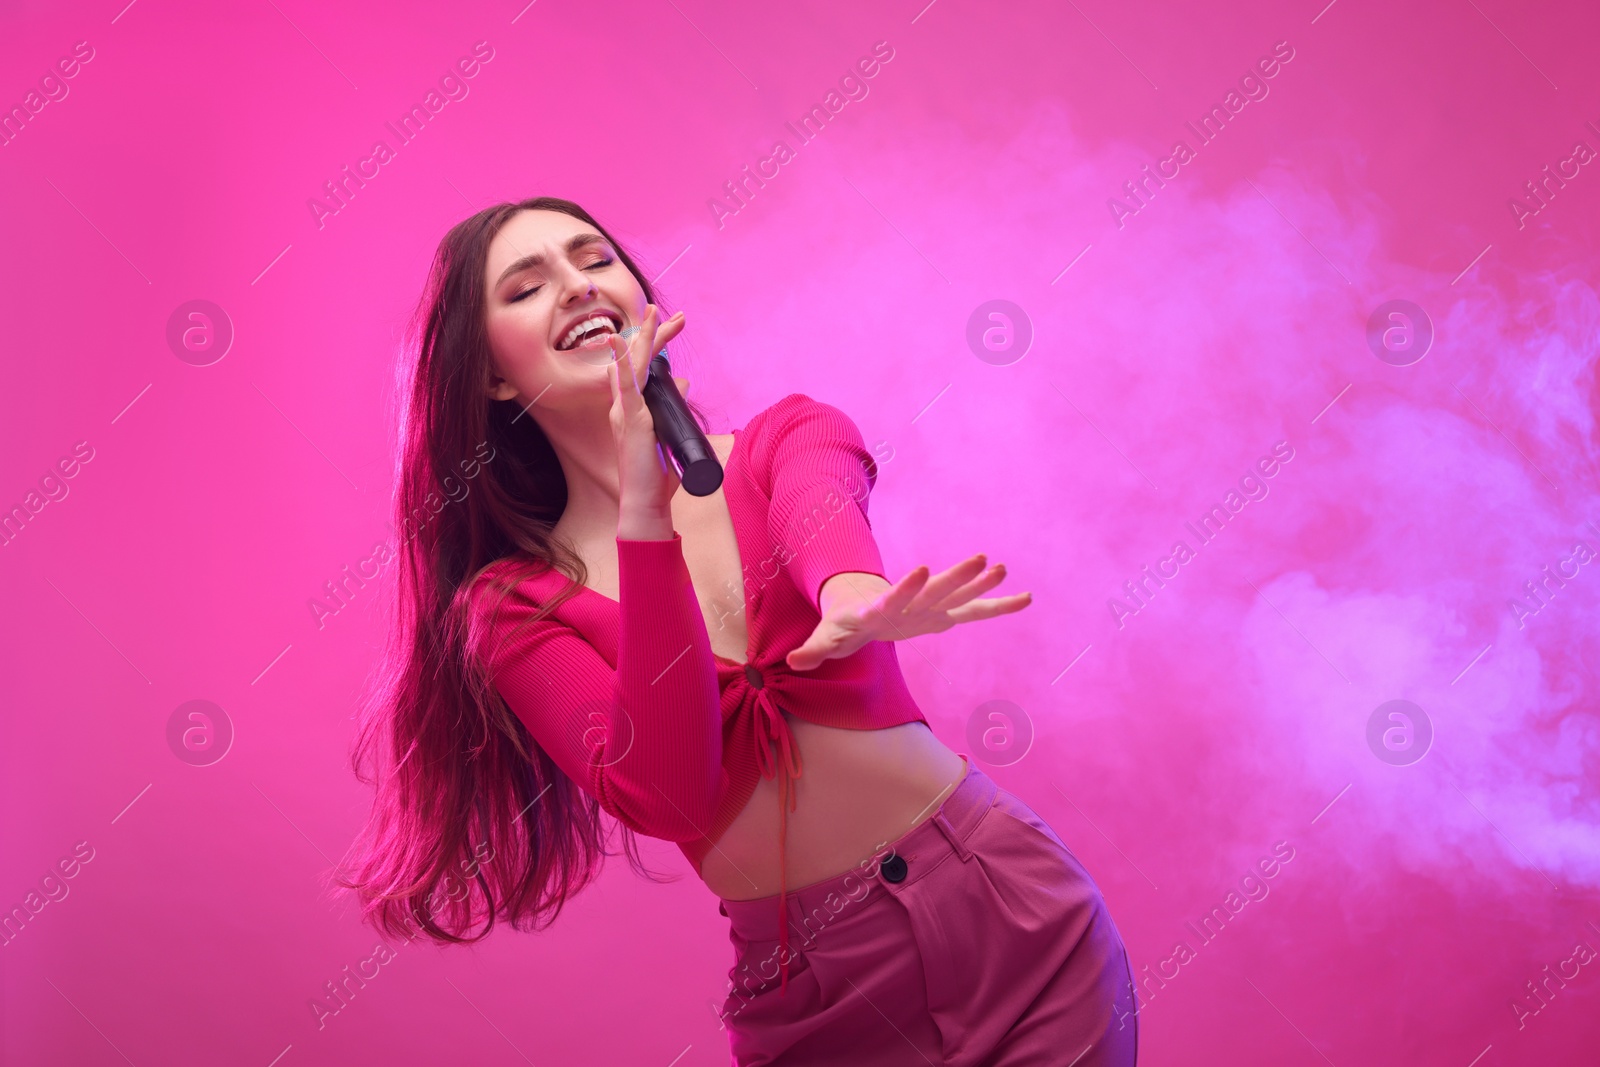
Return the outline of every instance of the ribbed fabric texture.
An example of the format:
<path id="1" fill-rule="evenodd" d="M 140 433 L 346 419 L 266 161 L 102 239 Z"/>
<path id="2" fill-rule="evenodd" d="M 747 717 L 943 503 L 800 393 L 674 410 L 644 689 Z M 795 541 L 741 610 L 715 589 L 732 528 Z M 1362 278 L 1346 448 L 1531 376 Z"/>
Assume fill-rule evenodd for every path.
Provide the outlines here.
<path id="1" fill-rule="evenodd" d="M 736 437 L 723 482 L 744 572 L 749 643 L 746 664 L 715 656 L 683 556 L 681 536 L 655 541 L 617 539 L 621 604 L 584 587 L 548 618 L 530 623 L 534 608 L 571 583 L 553 569 L 520 582 L 489 625 L 489 662 L 496 688 L 546 752 L 623 824 L 645 835 L 676 841 L 695 867 L 748 801 L 762 772 L 777 774 L 790 733 L 781 712 L 834 728 L 876 729 L 925 719 L 906 686 L 893 642 L 879 641 L 806 672 L 790 671 L 783 658 L 807 639 L 819 622 L 819 589 L 834 573 L 863 572 L 887 576 L 865 512 L 877 468 L 854 423 L 839 408 L 793 393 L 756 415 Z M 499 594 L 482 589 L 475 603 L 485 612 Z M 483 577 L 499 574 L 498 562 Z"/>

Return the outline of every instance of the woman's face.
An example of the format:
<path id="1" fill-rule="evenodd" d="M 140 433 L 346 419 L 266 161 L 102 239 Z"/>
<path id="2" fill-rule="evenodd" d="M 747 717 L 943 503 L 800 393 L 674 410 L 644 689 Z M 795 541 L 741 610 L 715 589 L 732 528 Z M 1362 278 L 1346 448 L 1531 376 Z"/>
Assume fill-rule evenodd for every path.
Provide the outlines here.
<path id="1" fill-rule="evenodd" d="M 609 408 L 611 401 L 606 367 L 614 358 L 607 336 L 642 323 L 648 306 L 644 291 L 604 237 L 581 219 L 556 211 L 524 210 L 509 219 L 492 240 L 485 264 L 486 322 L 493 362 L 490 396 L 498 400 L 518 398 L 520 404 L 555 410 L 592 406 Z"/>

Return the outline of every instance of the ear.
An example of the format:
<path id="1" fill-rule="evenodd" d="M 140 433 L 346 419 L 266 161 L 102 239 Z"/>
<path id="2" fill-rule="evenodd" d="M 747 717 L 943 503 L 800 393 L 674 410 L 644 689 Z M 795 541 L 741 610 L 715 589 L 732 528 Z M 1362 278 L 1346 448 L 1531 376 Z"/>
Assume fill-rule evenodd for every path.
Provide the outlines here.
<path id="1" fill-rule="evenodd" d="M 497 377 L 492 377 L 490 386 L 487 391 L 489 398 L 496 400 L 507 400 L 515 398 L 518 394 L 516 387 L 504 379 Z"/>
<path id="2" fill-rule="evenodd" d="M 681 378 L 674 375 L 673 379 L 681 395 L 687 396 L 690 386 L 690 380 L 686 378 Z"/>

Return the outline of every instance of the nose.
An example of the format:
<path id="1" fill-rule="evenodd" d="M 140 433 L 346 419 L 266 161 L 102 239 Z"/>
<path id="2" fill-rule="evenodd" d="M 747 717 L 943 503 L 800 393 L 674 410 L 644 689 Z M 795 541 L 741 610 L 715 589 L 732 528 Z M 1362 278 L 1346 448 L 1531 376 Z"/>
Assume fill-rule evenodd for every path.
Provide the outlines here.
<path id="1" fill-rule="evenodd" d="M 568 262 L 561 270 L 562 278 L 560 284 L 562 288 L 561 306 L 565 308 L 589 298 L 597 292 L 597 288 L 591 275 L 576 269 Z"/>

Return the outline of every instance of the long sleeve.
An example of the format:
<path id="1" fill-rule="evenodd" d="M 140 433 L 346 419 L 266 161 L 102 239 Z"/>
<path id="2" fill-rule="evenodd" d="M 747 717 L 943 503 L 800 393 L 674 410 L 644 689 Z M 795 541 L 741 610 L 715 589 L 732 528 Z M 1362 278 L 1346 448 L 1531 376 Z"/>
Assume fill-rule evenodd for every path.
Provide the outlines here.
<path id="1" fill-rule="evenodd" d="M 538 743 L 572 779 L 586 786 L 606 811 L 637 832 L 673 841 L 691 841 L 708 831 L 727 783 L 722 764 L 722 724 L 716 667 L 702 615 L 682 553 L 682 537 L 675 532 L 671 540 L 618 540 L 620 625 L 615 669 L 573 628 L 550 618 L 529 622 L 535 607 L 520 597 L 506 600 L 490 638 L 490 665 L 495 686 Z"/>
<path id="2" fill-rule="evenodd" d="M 867 499 L 876 480 L 877 467 L 853 421 L 839 408 L 793 393 L 774 405 L 758 466 L 768 484 L 770 498 L 769 533 L 796 587 L 820 613 L 820 589 L 830 576 L 843 572 L 863 572 L 884 576 L 884 565 L 867 517 Z"/>

